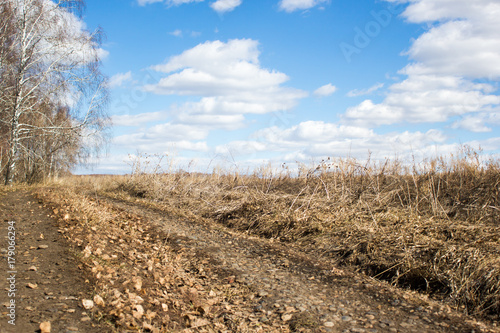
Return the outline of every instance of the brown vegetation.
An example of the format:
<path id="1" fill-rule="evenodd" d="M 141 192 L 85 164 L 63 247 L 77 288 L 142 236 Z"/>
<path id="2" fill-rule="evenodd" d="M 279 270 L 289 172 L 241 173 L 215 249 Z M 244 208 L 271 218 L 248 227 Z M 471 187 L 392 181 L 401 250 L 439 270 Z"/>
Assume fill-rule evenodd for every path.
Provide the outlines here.
<path id="1" fill-rule="evenodd" d="M 458 154 L 408 165 L 399 161 L 367 162 L 362 165 L 353 159 L 328 159 L 313 169 L 300 168 L 298 175 L 293 176 L 286 168 L 274 173 L 270 168 L 261 168 L 251 175 L 242 175 L 235 172 L 215 172 L 208 174 L 177 172 L 164 173 L 150 156 L 136 162 L 132 175 L 94 178 L 75 177 L 71 181 L 99 193 L 128 200 L 139 201 L 174 215 L 218 222 L 241 231 L 296 244 L 321 255 L 336 259 L 340 265 L 350 265 L 374 277 L 390 281 L 396 285 L 425 292 L 445 300 L 466 313 L 498 319 L 500 307 L 500 251 L 499 247 L 500 197 L 500 162 L 494 159 L 483 160 L 479 154 L 465 146 Z M 144 162 L 155 167 L 145 174 Z"/>

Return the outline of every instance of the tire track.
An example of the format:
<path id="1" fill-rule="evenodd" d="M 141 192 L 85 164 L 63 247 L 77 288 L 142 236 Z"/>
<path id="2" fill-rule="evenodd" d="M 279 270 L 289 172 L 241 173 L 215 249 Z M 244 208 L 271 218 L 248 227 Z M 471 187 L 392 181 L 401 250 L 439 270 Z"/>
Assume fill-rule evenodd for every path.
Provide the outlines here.
<path id="1" fill-rule="evenodd" d="M 168 216 L 160 209 L 109 197 L 99 197 L 118 209 L 144 217 L 170 236 L 172 244 L 194 252 L 199 256 L 209 258 L 212 264 L 229 273 L 229 279 L 247 286 L 255 292 L 255 301 L 245 309 L 263 323 L 270 324 L 274 322 L 287 323 L 292 330 L 330 332 L 499 332 L 493 327 L 487 328 L 485 324 L 477 322 L 466 316 L 415 293 L 402 291 L 387 284 L 350 271 L 337 268 L 328 260 L 307 255 L 294 248 L 291 244 L 280 244 L 235 232 L 215 223 L 200 223 Z"/>

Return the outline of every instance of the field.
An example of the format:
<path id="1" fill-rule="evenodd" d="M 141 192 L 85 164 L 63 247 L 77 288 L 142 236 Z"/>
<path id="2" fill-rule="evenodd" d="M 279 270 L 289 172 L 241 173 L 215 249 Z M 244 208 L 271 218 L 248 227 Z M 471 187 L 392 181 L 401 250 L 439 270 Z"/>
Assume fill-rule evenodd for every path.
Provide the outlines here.
<path id="1" fill-rule="evenodd" d="M 298 248 L 307 253 L 335 261 L 337 265 L 351 267 L 374 278 L 388 281 L 394 285 L 428 294 L 467 314 L 497 321 L 500 311 L 500 162 L 496 160 L 484 160 L 479 153 L 466 148 L 454 155 L 410 164 L 399 161 L 369 162 L 362 164 L 353 159 L 329 159 L 312 168 L 300 167 L 298 174 L 293 174 L 285 167 L 277 171 L 264 166 L 251 174 L 217 171 L 207 174 L 160 170 L 160 159 L 151 156 L 136 160 L 133 173 L 125 176 L 83 176 L 64 179 L 63 183 L 74 188 L 85 188 L 87 192 L 131 202 L 138 202 L 171 215 L 196 221 L 213 222 L 253 235 L 269 239 Z"/>

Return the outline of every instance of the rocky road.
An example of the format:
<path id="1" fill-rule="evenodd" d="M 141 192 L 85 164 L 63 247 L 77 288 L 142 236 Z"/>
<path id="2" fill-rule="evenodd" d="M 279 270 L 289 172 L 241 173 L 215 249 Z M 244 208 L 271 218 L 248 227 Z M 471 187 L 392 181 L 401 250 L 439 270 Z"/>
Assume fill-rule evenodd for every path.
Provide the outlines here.
<path id="1" fill-rule="evenodd" d="M 417 293 L 401 290 L 348 269 L 337 267 L 333 261 L 314 255 L 314 250 L 308 254 L 296 247 L 235 232 L 215 223 L 205 223 L 169 216 L 158 207 L 106 197 L 98 197 L 94 201 L 123 216 L 135 216 L 126 225 L 145 232 L 133 234 L 134 240 L 126 240 L 127 234 L 123 233 L 122 249 L 127 244 L 142 244 L 132 251 L 138 251 L 142 248 L 160 248 L 160 243 L 173 254 L 184 255 L 186 263 L 175 276 L 183 276 L 183 282 L 211 300 L 210 309 L 200 310 L 195 301 L 191 300 L 193 311 L 180 313 L 182 306 L 173 301 L 169 309 L 178 306 L 179 326 L 165 324 L 163 331 L 204 332 L 417 332 L 500 332 L 494 323 L 481 322 Z M 41 199 L 35 199 L 24 189 L 3 196 L 0 211 L 2 219 L 1 303 L 0 332 L 36 332 L 44 322 L 51 322 L 51 332 L 125 332 L 129 331 L 160 332 L 152 320 L 138 328 L 124 327 L 113 323 L 112 306 L 104 307 L 99 311 L 87 311 L 82 304 L 83 299 L 92 299 L 99 291 L 95 284 L 97 269 L 91 269 L 80 261 L 89 247 L 82 243 L 76 245 L 63 236 L 60 229 L 71 230 L 76 221 L 56 219 L 53 209 L 58 205 L 49 199 L 48 207 Z M 9 324 L 9 310 L 7 306 L 13 297 L 8 297 L 8 224 L 15 220 L 16 232 L 16 294 L 15 327 Z M 151 301 L 152 306 L 165 307 L 169 297 L 177 297 L 175 293 L 185 287 L 177 282 L 169 290 L 150 264 L 150 271 L 143 274 L 138 294 L 147 299 L 149 285 L 165 298 Z M 114 295 L 130 295 L 129 287 L 114 291 Z M 116 252 L 113 241 L 106 249 L 113 250 L 107 260 Z M 115 285 L 129 283 L 130 279 L 123 283 L 117 278 L 111 282 Z M 134 317 L 140 321 L 143 315 L 135 310 Z M 151 318 L 160 317 L 162 313 L 150 312 Z M 175 315 L 169 311 L 171 320 L 177 320 Z"/>
<path id="2" fill-rule="evenodd" d="M 106 198 L 120 209 L 144 216 L 158 227 L 174 237 L 179 245 L 192 250 L 200 255 L 213 259 L 222 268 L 231 271 L 236 282 L 249 286 L 255 293 L 256 297 L 253 304 L 247 304 L 248 316 L 265 323 L 271 322 L 302 321 L 312 330 L 328 332 L 478 332 L 487 328 L 446 307 L 414 293 L 402 291 L 387 284 L 348 270 L 340 269 L 326 259 L 304 254 L 288 245 L 256 238 L 229 230 L 219 225 L 209 224 L 197 224 L 187 220 L 174 219 L 167 216 L 160 210 L 148 208 L 138 204 Z"/>

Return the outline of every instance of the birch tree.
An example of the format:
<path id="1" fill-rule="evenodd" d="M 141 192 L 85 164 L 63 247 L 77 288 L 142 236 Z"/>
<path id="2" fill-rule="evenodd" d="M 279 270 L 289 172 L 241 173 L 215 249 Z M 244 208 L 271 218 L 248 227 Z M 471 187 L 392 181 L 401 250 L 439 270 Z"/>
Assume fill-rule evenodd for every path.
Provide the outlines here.
<path id="1" fill-rule="evenodd" d="M 60 170 L 57 166 L 65 165 L 69 167 L 87 154 L 91 148 L 98 148 L 103 142 L 109 122 L 105 109 L 107 98 L 106 79 L 100 71 L 101 41 L 101 31 L 88 32 L 84 24 L 75 13 L 83 6 L 83 2 L 66 0 L 53 1 L 49 0 L 8 0 L 2 2 L 6 23 L 4 38 L 0 37 L 3 58 L 0 73 L 3 82 L 0 93 L 1 127 L 4 133 L 7 150 L 3 170 L 5 184 L 11 183 L 14 179 L 32 181 L 41 175 L 49 176 Z"/>

